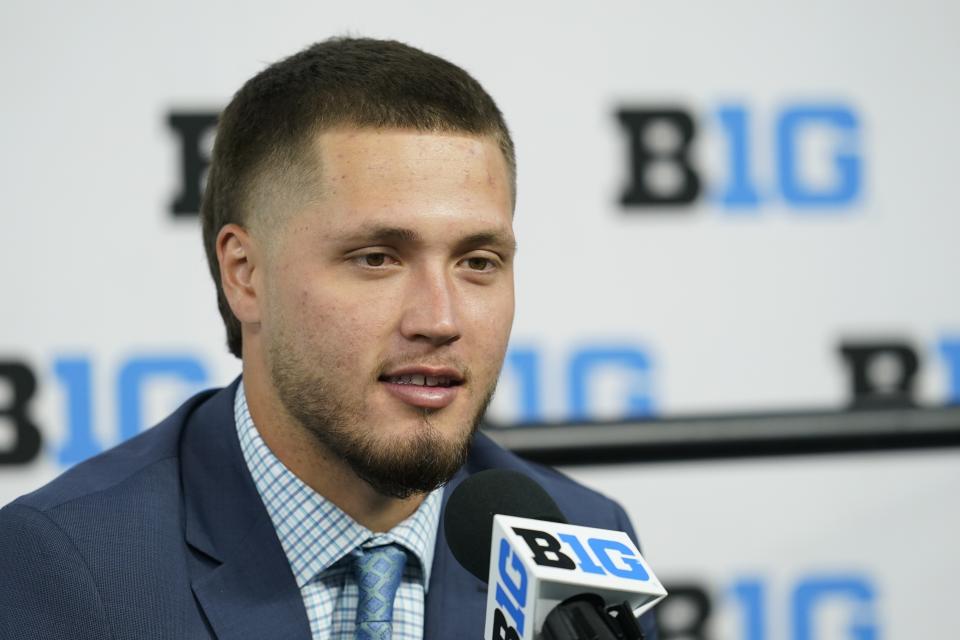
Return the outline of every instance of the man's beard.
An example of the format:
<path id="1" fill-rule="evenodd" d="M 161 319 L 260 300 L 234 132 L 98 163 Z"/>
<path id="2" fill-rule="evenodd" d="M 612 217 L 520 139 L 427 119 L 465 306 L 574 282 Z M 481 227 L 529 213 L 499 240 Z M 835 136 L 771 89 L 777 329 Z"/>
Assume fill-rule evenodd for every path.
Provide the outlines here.
<path id="1" fill-rule="evenodd" d="M 336 393 L 332 379 L 307 367 L 287 349 L 279 350 L 271 349 L 269 364 L 274 385 L 285 408 L 300 424 L 328 450 L 348 464 L 355 474 L 384 496 L 402 498 L 428 493 L 444 485 L 466 461 L 474 433 L 478 429 L 495 390 L 495 381 L 488 389 L 470 422 L 470 427 L 448 439 L 430 420 L 433 410 L 418 410 L 422 423 L 412 436 L 390 440 L 378 435 L 375 425 L 361 423 L 360 407 L 349 407 Z"/>

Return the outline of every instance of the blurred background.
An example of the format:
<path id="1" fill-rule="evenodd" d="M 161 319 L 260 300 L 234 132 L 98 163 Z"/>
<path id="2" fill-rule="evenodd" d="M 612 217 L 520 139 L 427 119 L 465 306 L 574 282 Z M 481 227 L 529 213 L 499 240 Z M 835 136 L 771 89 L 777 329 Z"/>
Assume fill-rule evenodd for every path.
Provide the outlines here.
<path id="1" fill-rule="evenodd" d="M 400 39 L 467 68 L 499 101 L 518 148 L 518 310 L 508 358 L 489 417 L 491 435 L 529 458 L 549 463 L 620 500 L 631 514 L 650 562 L 673 595 L 659 608 L 663 638 L 731 640 L 862 640 L 960 637 L 953 606 L 960 534 L 960 320 L 957 183 L 960 98 L 960 5 L 947 2 L 795 1 L 526 3 L 374 2 L 4 2 L 0 7 L 0 244 L 0 505 L 37 487 L 70 466 L 148 427 L 198 389 L 230 383 L 240 363 L 228 355 L 200 240 L 197 210 L 218 113 L 244 81 L 270 63 L 319 39 L 344 34 Z"/>

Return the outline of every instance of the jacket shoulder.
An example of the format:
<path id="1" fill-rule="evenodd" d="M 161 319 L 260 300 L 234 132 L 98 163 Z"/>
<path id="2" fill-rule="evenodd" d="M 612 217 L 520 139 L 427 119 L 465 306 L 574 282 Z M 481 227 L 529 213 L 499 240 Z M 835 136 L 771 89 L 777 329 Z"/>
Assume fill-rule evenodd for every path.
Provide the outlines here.
<path id="1" fill-rule="evenodd" d="M 16 638 L 26 640 L 113 638 L 102 601 L 89 567 L 71 539 L 60 527 L 43 513 L 31 507 L 14 503 L 0 509 L 0 575 L 5 576 L 0 582 L 0 638 Z"/>
<path id="2" fill-rule="evenodd" d="M 186 401 L 173 413 L 155 426 L 128 440 L 71 468 L 44 486 L 19 498 L 12 503 L 45 512 L 72 501 L 120 487 L 134 480 L 144 471 L 164 461 L 177 457 L 181 432 L 186 421 L 196 408 L 218 391 L 214 389 L 201 392 Z"/>

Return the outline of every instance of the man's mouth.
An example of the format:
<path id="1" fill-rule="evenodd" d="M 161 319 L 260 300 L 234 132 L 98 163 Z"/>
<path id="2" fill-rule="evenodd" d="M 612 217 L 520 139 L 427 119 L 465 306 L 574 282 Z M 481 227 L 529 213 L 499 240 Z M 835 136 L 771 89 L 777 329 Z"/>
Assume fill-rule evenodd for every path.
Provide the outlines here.
<path id="1" fill-rule="evenodd" d="M 448 387 L 460 384 L 452 378 L 441 376 L 430 376 L 414 374 L 412 375 L 386 376 L 381 377 L 381 380 L 395 384 L 414 385 L 433 387 Z"/>
<path id="2" fill-rule="evenodd" d="M 444 367 L 436 368 L 415 366 L 396 369 L 380 376 L 379 380 L 390 394 L 405 404 L 422 409 L 441 409 L 451 404 L 457 396 L 459 389 L 464 383 L 464 377 L 456 370 Z"/>

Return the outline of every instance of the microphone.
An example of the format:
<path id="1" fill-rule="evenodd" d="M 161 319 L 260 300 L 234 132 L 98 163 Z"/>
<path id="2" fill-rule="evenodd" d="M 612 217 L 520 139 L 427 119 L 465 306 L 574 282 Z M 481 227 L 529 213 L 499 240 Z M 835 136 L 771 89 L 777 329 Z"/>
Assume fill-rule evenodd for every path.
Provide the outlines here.
<path id="1" fill-rule="evenodd" d="M 484 636 L 487 640 L 643 640 L 636 618 L 663 599 L 667 593 L 626 533 L 567 524 L 561 511 L 543 488 L 523 473 L 502 469 L 481 471 L 464 481 L 449 497 L 443 526 L 452 553 L 462 566 L 489 585 Z"/>

